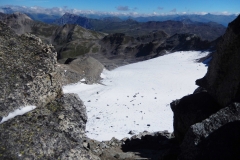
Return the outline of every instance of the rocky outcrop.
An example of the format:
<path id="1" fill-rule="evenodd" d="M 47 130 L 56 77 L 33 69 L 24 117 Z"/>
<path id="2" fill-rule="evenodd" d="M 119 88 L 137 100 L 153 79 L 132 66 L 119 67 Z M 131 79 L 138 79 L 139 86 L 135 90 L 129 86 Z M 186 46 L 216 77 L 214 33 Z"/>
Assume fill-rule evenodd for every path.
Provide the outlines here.
<path id="1" fill-rule="evenodd" d="M 240 150 L 240 143 L 239 139 L 240 135 L 240 103 L 232 103 L 232 104 L 219 111 L 203 121 L 195 124 L 190 127 L 181 146 L 182 153 L 179 157 L 184 160 L 192 159 L 196 160 L 207 159 L 239 159 L 240 157 L 239 148 Z"/>
<path id="2" fill-rule="evenodd" d="M 130 138 L 124 138 L 121 140 L 119 140 L 113 137 L 111 140 L 107 141 L 103 141 L 101 142 L 94 140 L 86 138 L 84 141 L 84 147 L 89 150 L 95 155 L 100 157 L 103 160 L 118 160 L 116 159 L 123 160 L 143 159 L 147 159 L 158 160 L 156 159 L 165 160 L 175 160 L 179 152 L 179 149 L 177 141 L 175 140 L 173 135 L 167 131 L 157 132 L 152 133 L 145 131 L 143 132 L 133 136 Z"/>
<path id="3" fill-rule="evenodd" d="M 158 50 L 167 50 L 172 52 L 177 51 L 181 51 L 198 50 L 207 50 L 211 48 L 212 47 L 210 42 L 206 40 L 202 40 L 200 37 L 195 34 L 189 34 L 185 33 L 187 34 L 176 34 L 170 37 L 163 43 L 158 47 Z"/>
<path id="4" fill-rule="evenodd" d="M 171 103 L 171 108 L 174 113 L 174 122 L 173 124 L 175 137 L 181 142 L 183 139 L 190 126 L 203 120 L 207 118 L 218 110 L 218 105 L 210 95 L 206 92 L 202 92 L 190 95 L 189 95 L 182 98 Z"/>
<path id="5" fill-rule="evenodd" d="M 0 62 L 1 66 L 0 73 L 0 88 L 2 92 L 0 95 L 0 117 L 6 117 L 11 112 L 26 105 L 33 105 L 37 106 L 35 109 L 26 113 L 21 116 L 17 116 L 0 124 L 0 159 L 61 159 L 74 159 L 95 160 L 99 158 L 83 148 L 83 139 L 85 136 L 85 130 L 87 118 L 86 109 L 82 102 L 77 95 L 71 94 L 62 95 L 62 86 L 60 82 L 60 77 L 57 61 L 57 54 L 53 46 L 42 43 L 41 39 L 31 34 L 25 34 L 19 37 L 4 24 L 0 22 L 0 39 L 1 43 L 0 48 Z"/>
<path id="6" fill-rule="evenodd" d="M 20 35 L 31 31 L 31 27 L 25 24 L 30 24 L 34 21 L 32 19 L 25 14 L 17 12 L 9 15 L 7 15 L 3 16 L 2 20 L 7 22 L 8 26 L 12 26 L 11 27 L 16 33 Z"/>
<path id="7" fill-rule="evenodd" d="M 215 45 L 206 40 L 203 40 L 198 36 L 194 34 L 190 34 L 186 33 L 182 34 L 176 34 L 170 37 L 169 35 L 162 31 L 157 32 L 153 32 L 148 34 L 149 35 L 141 36 L 136 38 L 128 36 L 124 34 L 111 34 L 103 38 L 100 42 L 102 54 L 108 57 L 114 58 L 122 56 L 123 57 L 127 57 L 127 59 L 145 57 L 143 58 L 160 56 L 163 51 L 173 52 L 178 51 L 201 50 L 208 50 Z"/>
<path id="8" fill-rule="evenodd" d="M 89 158 L 90 156 L 83 148 L 83 144 L 82 140 L 84 136 L 85 130 L 85 124 L 87 120 L 86 109 L 81 100 L 76 95 L 72 94 L 67 94 L 58 98 L 50 103 L 44 107 L 40 107 L 22 116 L 19 116 L 4 123 L 0 125 L 0 159 L 5 159 L 9 158 L 14 159 L 69 159 L 70 156 L 72 160 L 73 159 L 96 159 L 94 158 Z"/>
<path id="9" fill-rule="evenodd" d="M 76 58 L 80 56 L 84 56 L 90 53 L 96 53 L 100 50 L 100 46 L 98 43 L 99 40 L 103 38 L 105 34 L 103 33 L 97 32 L 83 28 L 77 25 L 66 24 L 66 25 L 58 27 L 52 36 L 53 45 L 55 46 L 58 52 L 58 62 L 63 63 L 69 58 Z"/>
<path id="10" fill-rule="evenodd" d="M 174 134 L 178 139 L 181 145 L 180 146 L 181 152 L 177 159 L 181 160 L 224 159 L 239 159 L 240 155 L 239 151 L 240 147 L 239 143 L 240 135 L 240 106 L 239 101 L 240 94 L 239 90 L 240 78 L 240 67 L 239 63 L 240 57 L 240 15 L 238 18 L 229 24 L 227 31 L 218 43 L 216 52 L 214 54 L 207 73 L 204 78 L 196 81 L 196 84 L 200 86 L 199 88 L 194 91 L 194 94 L 187 96 L 189 98 L 184 97 L 178 101 L 173 102 L 171 106 L 174 113 Z"/>
<path id="11" fill-rule="evenodd" d="M 82 82 L 89 84 L 96 83 L 100 81 L 101 79 L 101 74 L 104 68 L 104 67 L 99 61 L 92 57 L 88 56 L 84 56 L 84 57 L 72 59 L 70 58 L 64 63 L 66 64 L 61 64 L 59 68 L 58 69 L 60 70 L 61 74 L 61 80 L 63 85 L 65 85 L 73 83 L 77 83 L 82 80 Z"/>
<path id="12" fill-rule="evenodd" d="M 146 43 L 150 42 L 159 41 L 163 40 L 169 37 L 169 36 L 166 32 L 162 31 L 156 31 L 152 32 L 148 34 L 140 36 L 136 38 L 137 40 L 138 41 L 142 43 Z"/>
<path id="13" fill-rule="evenodd" d="M 212 61 L 210 65 L 207 73 L 204 78 L 200 79 L 196 81 L 197 85 L 198 85 L 208 90 L 208 93 L 219 103 L 221 107 L 223 107 L 229 104 L 234 100 L 239 99 L 240 95 L 240 67 L 238 64 L 240 60 L 240 28 L 240 18 L 238 15 L 238 18 L 229 24 L 226 32 L 218 44 L 217 50 L 213 57 Z"/>
<path id="14" fill-rule="evenodd" d="M 201 50 L 213 49 L 215 44 L 210 42 L 206 40 L 202 40 L 199 36 L 192 34 L 176 34 L 170 37 L 168 34 L 163 31 L 155 31 L 146 35 L 140 36 L 136 38 L 134 37 L 128 36 L 122 33 L 111 34 L 104 37 L 99 43 L 101 46 L 101 53 L 104 57 L 112 60 L 112 62 L 116 61 L 115 65 L 118 65 L 121 59 L 122 65 L 129 63 L 136 62 L 145 60 L 153 58 L 177 51 Z M 98 60 L 103 63 L 100 58 Z"/>
<path id="15" fill-rule="evenodd" d="M 58 80 L 58 75 L 56 71 L 57 60 L 56 57 L 57 54 L 53 46 L 42 43 L 41 39 L 33 35 L 29 34 L 18 36 L 10 30 L 7 26 L 0 22 L 0 39 L 1 43 L 0 48 L 0 62 L 1 66 L 0 73 L 0 88 L 2 92 L 0 95 L 0 117 L 7 116 L 11 112 L 23 106 L 28 105 L 44 106 L 61 93 L 61 86 Z"/>

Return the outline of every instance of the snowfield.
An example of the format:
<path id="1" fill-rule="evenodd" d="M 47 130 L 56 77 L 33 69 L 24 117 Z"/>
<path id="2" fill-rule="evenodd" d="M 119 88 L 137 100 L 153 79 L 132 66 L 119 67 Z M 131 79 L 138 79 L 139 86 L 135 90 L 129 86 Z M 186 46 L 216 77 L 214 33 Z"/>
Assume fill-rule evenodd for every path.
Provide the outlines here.
<path id="1" fill-rule="evenodd" d="M 151 132 L 167 130 L 172 133 L 173 129 L 173 114 L 169 104 L 173 101 L 193 92 L 197 87 L 195 84 L 195 80 L 204 76 L 207 71 L 207 67 L 202 63 L 196 63 L 195 60 L 207 55 L 209 52 L 190 51 L 185 52 L 177 52 L 149 60 L 128 65 L 120 67 L 111 71 L 104 70 L 101 76 L 103 79 L 101 84 L 87 85 L 81 82 L 63 87 L 64 93 L 77 93 L 84 102 L 87 109 L 88 120 L 86 130 L 87 137 L 101 141 L 105 140 L 109 140 L 113 137 L 120 139 L 131 136 L 128 131 L 132 131 L 136 134 L 145 130 Z"/>

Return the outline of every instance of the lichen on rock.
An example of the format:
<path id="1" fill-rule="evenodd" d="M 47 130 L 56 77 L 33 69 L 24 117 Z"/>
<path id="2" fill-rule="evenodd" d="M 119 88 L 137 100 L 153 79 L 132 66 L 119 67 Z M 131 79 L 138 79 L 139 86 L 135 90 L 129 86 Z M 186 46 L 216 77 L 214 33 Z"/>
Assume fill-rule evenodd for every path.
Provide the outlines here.
<path id="1" fill-rule="evenodd" d="M 57 95 L 61 94 L 61 86 L 58 80 L 58 74 L 56 70 L 57 59 L 56 58 L 57 54 L 53 46 L 42 43 L 41 39 L 31 34 L 27 34 L 20 36 L 17 35 L 4 24 L 5 23 L 0 22 L 0 26 L 1 30 L 0 35 L 0 39 L 1 43 L 0 48 L 0 62 L 1 66 L 0 73 L 0 88 L 2 92 L 0 95 L 0 117 L 7 116 L 11 112 L 17 109 L 21 106 L 30 105 L 42 106 L 46 104 L 56 97 Z"/>
<path id="2" fill-rule="evenodd" d="M 82 138 L 84 137 L 85 129 L 85 125 L 87 120 L 86 109 L 81 100 L 76 95 L 72 94 L 66 94 L 51 102 L 44 107 L 39 107 L 32 111 L 24 115 L 16 117 L 0 125 L 0 159 L 8 158 L 10 157 L 14 159 L 23 159 L 27 158 L 32 159 L 57 159 L 61 157 L 70 157 L 68 154 L 73 150 L 77 148 L 77 152 L 72 155 L 78 158 L 85 155 L 83 154 L 84 152 L 86 157 L 89 154 L 83 149 L 82 142 Z"/>
<path id="3" fill-rule="evenodd" d="M 57 54 L 53 46 L 43 43 L 40 38 L 28 33 L 20 36 L 17 35 L 4 24 L 0 21 L 0 62 L 1 66 L 0 71 L 0 88 L 2 92 L 0 95 L 0 120 L 21 106 L 30 105 L 36 105 L 35 109 L 23 115 L 15 117 L 0 124 L 0 159 L 37 159 L 41 160 L 52 159 L 73 159 L 94 160 L 99 158 L 88 151 L 84 149 L 82 141 L 85 134 L 86 121 L 87 121 L 86 109 L 82 102 L 77 95 L 71 94 L 62 94 L 62 86 L 60 82 L 60 75 L 57 68 Z"/>

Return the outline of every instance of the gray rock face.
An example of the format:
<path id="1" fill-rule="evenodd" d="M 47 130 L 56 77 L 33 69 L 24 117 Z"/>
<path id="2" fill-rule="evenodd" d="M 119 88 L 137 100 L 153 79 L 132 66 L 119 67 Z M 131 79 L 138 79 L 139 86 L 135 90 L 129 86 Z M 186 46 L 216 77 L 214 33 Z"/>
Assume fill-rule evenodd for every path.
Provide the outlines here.
<path id="1" fill-rule="evenodd" d="M 158 47 L 158 50 L 163 50 L 163 49 L 174 52 L 175 51 L 181 51 L 198 50 L 206 50 L 210 48 L 211 47 L 211 43 L 210 42 L 206 40 L 202 40 L 200 37 L 195 34 L 192 34 L 187 33 L 183 34 L 175 34 L 167 39 L 167 40 Z"/>
<path id="2" fill-rule="evenodd" d="M 227 31 L 218 44 L 216 53 L 214 54 L 207 73 L 204 78 L 196 81 L 196 84 L 200 86 L 187 100 L 184 96 L 179 102 L 174 102 L 171 106 L 174 113 L 174 132 L 176 137 L 182 139 L 181 152 L 177 159 L 182 160 L 208 160 L 217 159 L 221 160 L 230 159 L 240 159 L 240 102 L 240 67 L 239 63 L 240 59 L 240 15 L 238 18 L 229 24 Z M 209 95 L 206 97 L 199 95 Z"/>
<path id="3" fill-rule="evenodd" d="M 213 58 L 207 73 L 204 78 L 196 81 L 196 84 L 206 89 L 215 99 L 220 105 L 222 108 L 230 103 L 235 99 L 239 99 L 240 95 L 240 88 L 239 84 L 240 80 L 240 65 L 238 65 L 240 60 L 240 29 L 239 31 L 240 25 L 240 16 L 238 16 L 237 19 L 230 23 L 228 27 L 226 32 L 218 44 L 216 53 L 213 56 Z"/>
<path id="4" fill-rule="evenodd" d="M 56 71 L 56 66 L 57 62 L 56 57 L 56 53 L 53 46 L 42 43 L 41 39 L 33 35 L 29 34 L 18 36 L 14 33 L 4 24 L 0 22 L 0 39 L 1 43 L 0 48 L 0 63 L 1 67 L 0 72 L 0 89 L 2 92 L 0 95 L 0 117 L 7 116 L 11 112 L 25 105 L 36 105 L 37 107 L 45 105 L 61 93 L 61 86 L 58 80 L 58 75 Z"/>
<path id="5" fill-rule="evenodd" d="M 85 79 L 84 82 L 90 84 L 98 82 L 101 78 L 100 76 L 104 68 L 104 66 L 97 60 L 96 59 L 89 56 L 83 56 L 85 57 L 77 58 L 67 64 L 60 64 L 62 65 L 58 68 L 62 74 L 61 77 L 62 84 L 66 85 L 67 84 L 76 83 L 83 79 Z"/>
<path id="6" fill-rule="evenodd" d="M 72 14 L 68 13 L 65 13 L 62 17 L 54 22 L 54 24 L 62 25 L 67 24 L 77 24 L 85 28 L 91 28 L 90 20 L 88 18 L 79 16 L 77 15 Z"/>
<path id="7" fill-rule="evenodd" d="M 199 123 L 192 125 L 186 134 L 186 135 L 181 146 L 181 151 L 180 159 L 187 160 L 215 159 L 240 159 L 240 152 L 239 154 L 240 146 L 240 103 L 233 103 L 227 107 L 210 116 L 210 117 Z"/>
<path id="8" fill-rule="evenodd" d="M 87 118 L 85 109 L 86 109 L 81 100 L 76 95 L 72 94 L 67 94 L 58 98 L 50 103 L 44 107 L 40 107 L 36 109 L 21 116 L 16 117 L 0 125 L 0 159 L 12 158 L 13 159 L 56 159 L 66 157 L 63 159 L 80 159 L 83 157 L 87 157 L 84 159 L 91 159 L 91 155 L 86 152 L 83 148 L 82 144 L 82 140 L 84 136 L 85 130 L 85 125 Z"/>
<path id="9" fill-rule="evenodd" d="M 218 110 L 218 105 L 210 95 L 206 92 L 200 92 L 202 93 L 198 93 L 186 96 L 179 100 L 177 100 L 171 103 L 171 108 L 174 113 L 174 134 L 177 139 L 181 142 L 183 139 L 190 126 L 203 120 L 207 118 Z"/>
<path id="10" fill-rule="evenodd" d="M 86 109 L 82 102 L 77 95 L 71 94 L 62 95 L 62 87 L 60 82 L 60 76 L 57 71 L 57 55 L 53 46 L 42 43 L 41 39 L 31 34 L 26 34 L 19 37 L 4 24 L 0 22 L 0 62 L 1 66 L 0 71 L 0 88 L 2 92 L 0 95 L 0 120 L 11 112 L 25 105 L 36 105 L 37 108 L 21 116 L 17 116 L 7 121 L 0 124 L 0 159 L 6 159 L 33 160 L 31 159 L 47 160 L 63 159 L 70 160 L 91 160 L 100 159 L 96 156 L 83 148 L 83 138 L 85 135 L 85 129 L 87 118 Z"/>
<path id="11" fill-rule="evenodd" d="M 113 137 L 112 140 L 99 142 L 100 141 L 93 140 L 86 138 L 85 142 L 84 143 L 87 149 L 92 151 L 93 154 L 100 157 L 103 160 L 115 160 L 117 159 L 122 160 L 145 159 L 151 159 L 156 160 L 154 159 L 167 160 L 174 160 L 176 159 L 179 152 L 179 149 L 178 144 L 173 135 L 167 131 L 163 131 L 150 133 L 150 132 L 145 131 L 137 135 L 135 135 L 130 138 L 124 138 L 121 140 L 119 140 Z"/>

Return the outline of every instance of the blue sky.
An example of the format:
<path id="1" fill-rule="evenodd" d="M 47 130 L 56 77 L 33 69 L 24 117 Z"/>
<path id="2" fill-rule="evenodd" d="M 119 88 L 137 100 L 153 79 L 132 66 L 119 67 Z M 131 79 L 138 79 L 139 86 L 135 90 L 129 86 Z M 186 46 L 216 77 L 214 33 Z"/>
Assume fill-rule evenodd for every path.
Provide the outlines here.
<path id="1" fill-rule="evenodd" d="M 108 12 L 132 13 L 145 14 L 153 14 L 186 13 L 225 13 L 223 14 L 232 13 L 240 13 L 240 0 L 0 0 L 0 6 L 7 5 L 15 5 L 31 7 L 36 6 L 47 8 L 59 7 L 60 8 L 74 9 L 87 11 L 89 10 L 93 11 Z"/>

